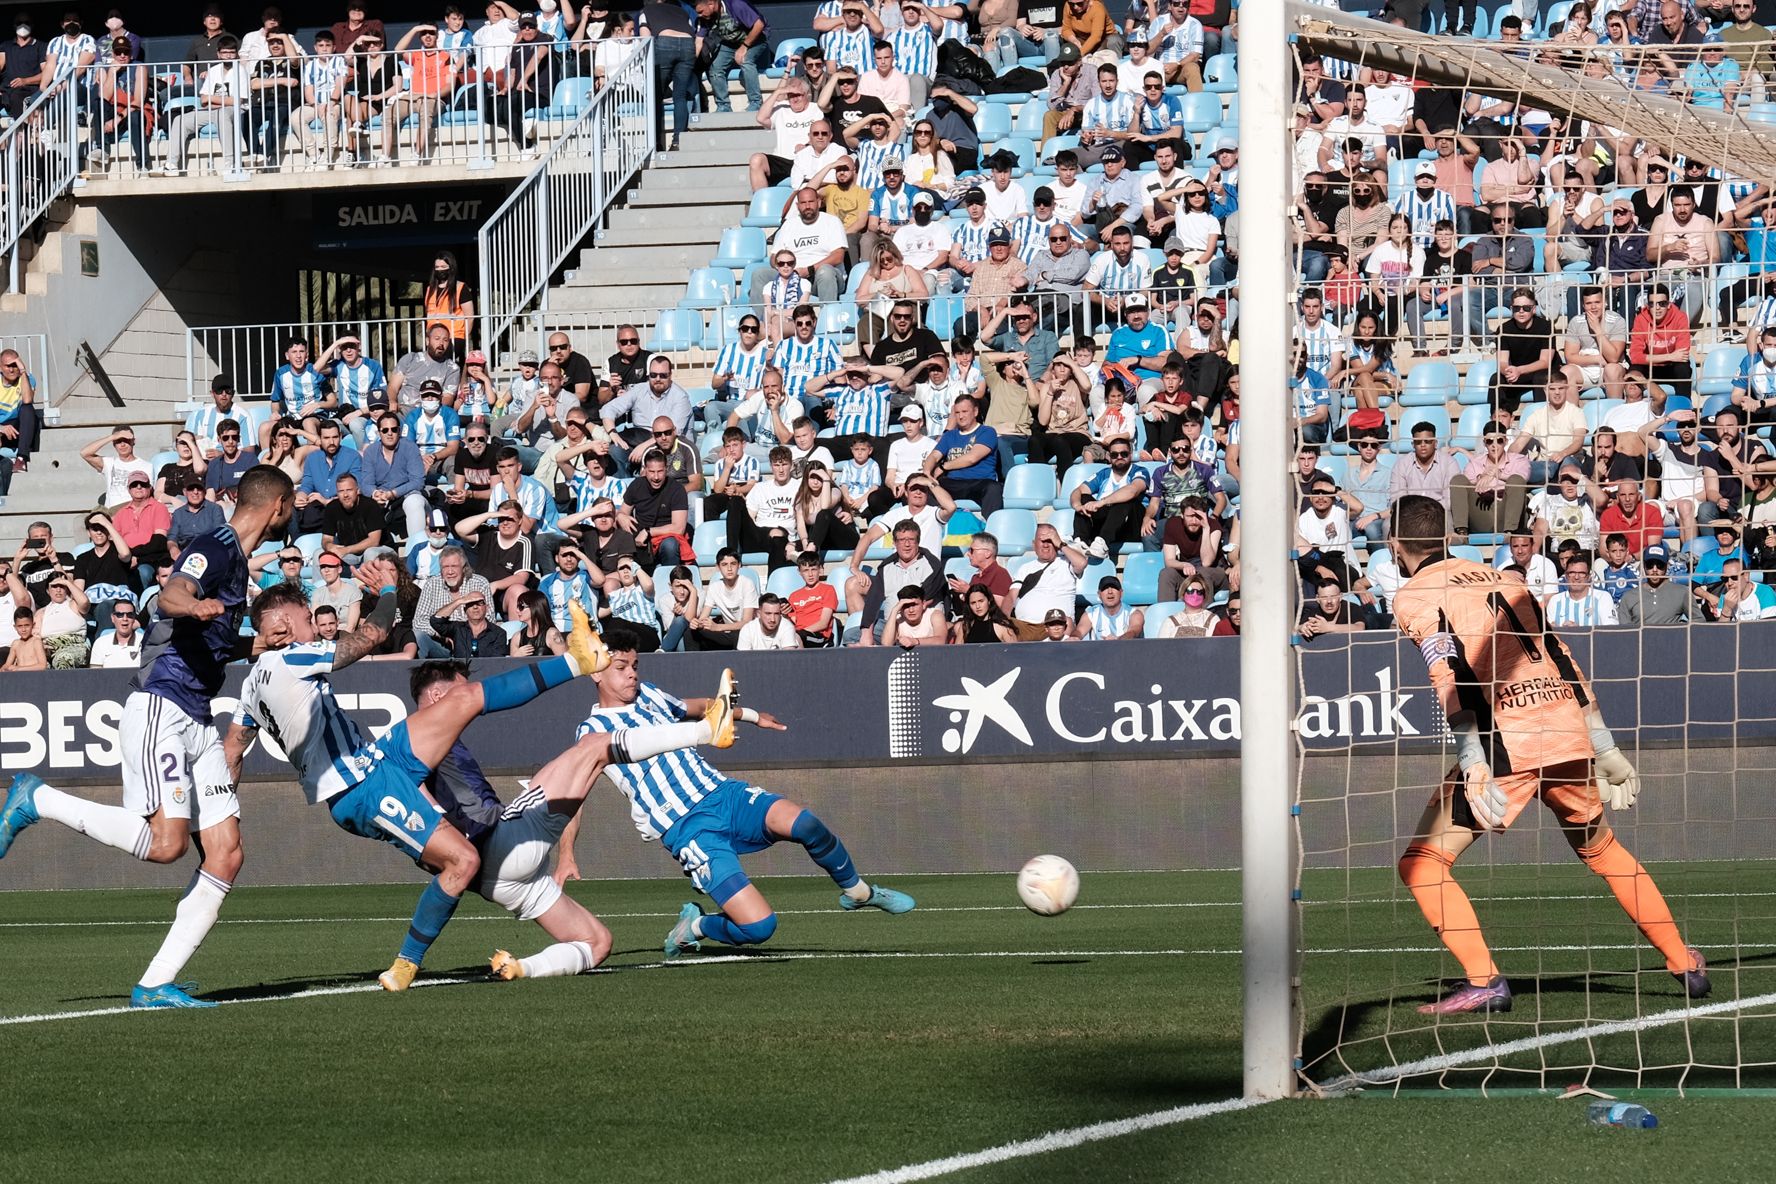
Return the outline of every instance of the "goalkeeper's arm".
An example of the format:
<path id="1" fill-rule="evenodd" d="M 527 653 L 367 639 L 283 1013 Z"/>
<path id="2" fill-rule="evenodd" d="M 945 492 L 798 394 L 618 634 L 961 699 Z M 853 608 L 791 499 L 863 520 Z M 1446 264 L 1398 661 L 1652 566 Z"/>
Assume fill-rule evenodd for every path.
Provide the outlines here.
<path id="1" fill-rule="evenodd" d="M 1594 749 L 1598 791 L 1603 801 L 1613 810 L 1627 810 L 1634 805 L 1638 795 L 1638 772 L 1618 747 L 1612 733 L 1603 721 L 1600 711 L 1594 701 L 1586 710 L 1586 720 Z"/>

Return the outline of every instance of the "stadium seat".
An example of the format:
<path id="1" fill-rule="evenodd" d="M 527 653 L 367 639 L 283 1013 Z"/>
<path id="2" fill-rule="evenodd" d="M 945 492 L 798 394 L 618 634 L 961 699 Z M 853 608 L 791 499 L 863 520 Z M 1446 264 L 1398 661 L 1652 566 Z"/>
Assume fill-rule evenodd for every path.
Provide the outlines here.
<path id="1" fill-rule="evenodd" d="M 1063 540 L 1072 539 L 1074 531 L 1074 511 L 1070 508 L 1053 511 L 1048 523 L 1053 526 Z"/>
<path id="2" fill-rule="evenodd" d="M 771 65 L 766 72 L 770 78 L 782 78 L 786 72 L 792 56 L 813 47 L 818 43 L 813 38 L 788 38 L 778 43 Z"/>
<path id="3" fill-rule="evenodd" d="M 1741 360 L 1747 355 L 1743 345 L 1729 344 L 1711 346 L 1705 356 L 1695 387 L 1697 393 L 1704 396 L 1730 394 L 1733 388 L 1733 381 L 1738 376 Z"/>
<path id="4" fill-rule="evenodd" d="M 1723 393 L 1708 396 L 1701 405 L 1699 413 L 1701 418 L 1705 421 L 1710 420 L 1717 412 L 1731 403 L 1731 395 Z"/>
<path id="5" fill-rule="evenodd" d="M 1122 577 L 1125 603 L 1138 606 L 1153 605 L 1157 599 L 1160 573 L 1164 568 L 1164 557 L 1162 552 L 1141 552 L 1127 557 Z"/>
<path id="6" fill-rule="evenodd" d="M 710 350 L 718 350 L 728 343 L 739 340 L 738 323 L 743 317 L 758 312 L 753 306 L 731 304 L 714 311 L 704 335 L 702 343 L 703 347 Z"/>
<path id="7" fill-rule="evenodd" d="M 1465 406 L 1450 442 L 1456 447 L 1475 451 L 1481 447 L 1481 431 L 1491 415 L 1490 407 L 1483 405 Z"/>
<path id="8" fill-rule="evenodd" d="M 1143 637 L 1150 639 L 1158 637 L 1160 629 L 1169 618 L 1185 609 L 1185 605 L 1180 601 L 1157 602 L 1145 610 L 1144 617 Z"/>
<path id="9" fill-rule="evenodd" d="M 1065 134 L 1052 137 L 1043 145 L 1041 158 L 1044 163 L 1051 163 L 1056 155 L 1061 151 L 1070 149 L 1077 151 L 1081 145 L 1081 138 L 1075 134 Z"/>
<path id="10" fill-rule="evenodd" d="M 1718 544 L 1712 534 L 1703 534 L 1689 541 L 1684 548 L 1688 553 L 1697 558 L 1701 558 L 1716 553 L 1718 549 Z"/>
<path id="11" fill-rule="evenodd" d="M 783 208 L 793 195 L 787 184 L 761 190 L 753 194 L 747 214 L 742 220 L 741 226 L 774 230 L 781 225 Z"/>
<path id="12" fill-rule="evenodd" d="M 700 343 L 704 334 L 704 325 L 701 313 L 694 309 L 676 308 L 662 311 L 650 337 L 647 348 L 650 352 L 677 352 L 691 349 Z"/>
<path id="13" fill-rule="evenodd" d="M 1011 124 L 1011 134 L 1035 140 L 1040 138 L 1043 130 L 1043 118 L 1047 109 L 1045 103 L 1032 100 L 1024 103 L 1018 110 Z"/>
<path id="14" fill-rule="evenodd" d="M 946 561 L 944 565 L 944 574 L 946 579 L 952 578 L 968 582 L 976 571 L 966 556 L 957 556 Z"/>
<path id="15" fill-rule="evenodd" d="M 563 79 L 555 85 L 549 106 L 538 111 L 527 112 L 527 116 L 554 122 L 571 122 L 577 119 L 589 103 L 594 91 L 594 79 L 589 77 L 572 77 Z"/>
<path id="16" fill-rule="evenodd" d="M 1471 365 L 1468 370 L 1464 380 L 1459 398 L 1460 405 L 1469 406 L 1489 403 L 1489 389 L 1491 380 L 1497 371 L 1496 358 L 1488 357 Z"/>
<path id="17" fill-rule="evenodd" d="M 763 229 L 751 226 L 740 226 L 723 231 L 717 254 L 709 263 L 714 267 L 728 267 L 737 270 L 743 269 L 765 258 L 767 243 Z"/>
<path id="18" fill-rule="evenodd" d="M 1004 505 L 1008 508 L 1034 510 L 1051 505 L 1056 495 L 1056 477 L 1054 467 L 1048 464 L 1025 463 L 1013 467 L 1006 476 L 1004 491 Z"/>
<path id="19" fill-rule="evenodd" d="M 1088 604 L 1096 605 L 1102 602 L 1099 593 L 1099 583 L 1105 576 L 1113 576 L 1117 574 L 1115 562 L 1111 559 L 1091 560 L 1078 578 L 1078 595 L 1086 600 Z"/>
<path id="20" fill-rule="evenodd" d="M 713 566 L 716 553 L 727 545 L 726 522 L 720 518 L 701 522 L 693 533 L 692 548 L 698 557 L 699 564 L 705 566 Z"/>
<path id="21" fill-rule="evenodd" d="M 1452 545 L 1449 549 L 1451 557 L 1483 564 L 1487 562 L 1487 557 L 1480 547 L 1469 544 Z"/>
<path id="22" fill-rule="evenodd" d="M 980 104 L 975 115 L 976 130 L 981 145 L 1009 138 L 1013 133 L 1013 123 L 1011 113 L 1008 107 L 998 104 Z M 983 152 L 983 157 L 989 153 Z"/>
<path id="23" fill-rule="evenodd" d="M 1461 388 L 1460 377 L 1455 367 L 1447 361 L 1420 361 L 1409 371 L 1400 402 L 1401 406 L 1410 408 L 1433 407 L 1442 408 L 1447 402 L 1457 398 Z"/>
<path id="24" fill-rule="evenodd" d="M 1186 93 L 1183 97 L 1183 117 L 1180 124 L 1188 133 L 1199 134 L 1220 126 L 1223 116 L 1220 94 L 1203 91 Z"/>
<path id="25" fill-rule="evenodd" d="M 149 471 L 157 476 L 165 465 L 178 463 L 178 453 L 172 449 L 155 453 L 149 460 Z M 169 493 L 175 492 L 169 489 Z"/>
<path id="26" fill-rule="evenodd" d="M 859 310 L 855 304 L 841 301 L 820 306 L 817 332 L 822 336 L 829 337 L 838 345 L 848 346 L 854 342 Z"/>
<path id="27" fill-rule="evenodd" d="M 947 294 L 931 298 L 928 307 L 928 325 L 942 342 L 948 343 L 953 338 L 955 323 L 962 318 L 966 310 L 964 298 L 961 294 Z"/>
<path id="28" fill-rule="evenodd" d="M 996 511 L 989 515 L 986 524 L 986 531 L 998 538 L 1000 556 L 1020 556 L 1030 551 L 1037 525 L 1035 513 L 1030 509 L 1008 508 Z"/>
<path id="29" fill-rule="evenodd" d="M 1237 55 L 1230 53 L 1220 53 L 1209 57 L 1203 65 L 1202 72 L 1204 91 L 1218 95 L 1236 93 L 1238 88 L 1237 63 Z"/>
<path id="30" fill-rule="evenodd" d="M 1587 430 L 1593 432 L 1602 426 L 1604 420 L 1610 412 L 1623 405 L 1625 401 L 1618 399 L 1599 399 L 1583 404 L 1587 422 Z"/>
<path id="31" fill-rule="evenodd" d="M 1429 422 L 1436 426 L 1439 442 L 1447 443 L 1453 434 L 1448 411 L 1442 406 L 1414 407 L 1401 417 L 1399 431 L 1389 445 L 1390 451 L 1401 454 L 1410 453 L 1411 449 L 1410 431 L 1418 422 Z"/>
<path id="32" fill-rule="evenodd" d="M 797 589 L 804 585 L 799 572 L 794 566 L 785 566 L 772 571 L 766 579 L 765 591 L 786 598 Z"/>
<path id="33" fill-rule="evenodd" d="M 719 308 L 731 302 L 733 277 L 722 269 L 707 267 L 693 270 L 690 275 L 686 295 L 680 302 L 680 308 L 704 310 Z"/>
<path id="34" fill-rule="evenodd" d="M 1071 506 L 1070 498 L 1073 490 L 1106 467 L 1103 463 L 1082 462 L 1071 466 L 1058 482 L 1053 506 L 1057 510 L 1067 509 Z"/>

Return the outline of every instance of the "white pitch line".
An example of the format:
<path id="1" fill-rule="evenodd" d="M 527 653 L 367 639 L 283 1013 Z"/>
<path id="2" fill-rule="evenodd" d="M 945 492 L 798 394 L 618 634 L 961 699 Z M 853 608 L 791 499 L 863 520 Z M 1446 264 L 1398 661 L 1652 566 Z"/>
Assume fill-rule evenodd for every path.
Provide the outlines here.
<path id="1" fill-rule="evenodd" d="M 1040 1137 L 831 1182 L 835 1184 L 912 1184 L 961 1171 L 1064 1150 L 1095 1142 L 1258 1107 L 1281 1099 L 1235 1098 L 1213 1103 L 1200 1103 L 1048 1133 Z M 1692 1005 L 1632 1020 L 1606 1022 L 1568 1031 L 1515 1040 L 1470 1051 L 1445 1054 L 1399 1065 L 1365 1076 L 1352 1075 L 1326 1084 L 1327 1091 L 1437 1071 L 1546 1047 L 1623 1033 L 1644 1031 L 1700 1017 L 1776 1004 L 1776 992 L 1763 995 L 1705 1005 Z"/>
<path id="2" fill-rule="evenodd" d="M 158 1009 L 140 1009 L 122 1006 L 75 1011 L 43 1013 L 30 1015 L 0 1017 L 0 1026 L 28 1024 L 118 1015 L 137 1015 L 160 1014 L 189 1009 L 162 1008 Z M 381 986 L 375 982 L 334 987 L 312 988 L 286 994 L 248 998 L 216 1000 L 220 1006 L 232 1006 L 381 991 Z M 472 980 L 442 978 L 415 982 L 409 989 L 463 984 Z"/>

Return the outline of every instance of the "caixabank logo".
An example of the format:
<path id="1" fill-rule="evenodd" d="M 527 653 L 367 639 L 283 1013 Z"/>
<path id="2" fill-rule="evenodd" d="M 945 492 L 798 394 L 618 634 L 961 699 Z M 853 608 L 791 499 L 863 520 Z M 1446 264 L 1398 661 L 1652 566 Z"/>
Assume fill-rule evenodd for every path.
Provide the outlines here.
<path id="1" fill-rule="evenodd" d="M 1144 663 L 1126 668 L 1080 668 L 1067 647 L 1055 647 L 1039 659 L 1027 649 L 1007 651 L 1003 657 L 1026 659 L 995 667 L 974 654 L 964 665 L 926 654 L 903 654 L 889 669 L 890 749 L 895 758 L 1014 757 L 1084 751 L 1130 754 L 1149 747 L 1207 751 L 1236 749 L 1243 731 L 1237 685 L 1221 685 L 1203 669 L 1157 673 Z M 1445 729 L 1433 696 L 1426 691 L 1400 689 L 1394 667 L 1383 665 L 1364 674 L 1353 672 L 1352 685 L 1318 688 L 1329 693 L 1303 695 L 1296 720 L 1296 731 L 1309 746 L 1333 748 L 1353 742 L 1436 737 Z M 1233 681 L 1222 666 L 1222 684 Z"/>

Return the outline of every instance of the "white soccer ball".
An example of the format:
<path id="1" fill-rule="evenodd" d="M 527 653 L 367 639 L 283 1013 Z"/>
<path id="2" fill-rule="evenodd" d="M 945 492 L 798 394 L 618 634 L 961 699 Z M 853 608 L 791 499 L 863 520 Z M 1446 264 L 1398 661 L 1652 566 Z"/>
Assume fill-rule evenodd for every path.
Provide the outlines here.
<path id="1" fill-rule="evenodd" d="M 1033 858 L 1024 865 L 1017 877 L 1017 890 L 1021 902 L 1034 913 L 1044 916 L 1055 916 L 1068 910 L 1077 900 L 1080 885 L 1078 872 L 1070 862 L 1056 855 L 1044 854 Z"/>

